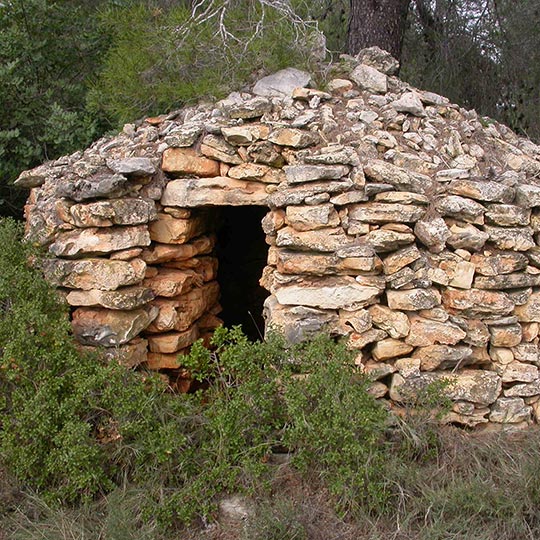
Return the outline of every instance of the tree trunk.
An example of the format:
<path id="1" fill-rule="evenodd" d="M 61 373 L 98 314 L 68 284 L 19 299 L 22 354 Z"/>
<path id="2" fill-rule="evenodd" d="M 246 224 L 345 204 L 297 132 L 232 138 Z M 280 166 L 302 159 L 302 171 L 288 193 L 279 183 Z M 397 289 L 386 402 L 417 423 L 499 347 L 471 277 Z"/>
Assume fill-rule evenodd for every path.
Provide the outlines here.
<path id="1" fill-rule="evenodd" d="M 347 47 L 349 54 L 354 55 L 366 47 L 377 46 L 389 52 L 399 60 L 401 53 L 406 20 L 409 6 L 411 0 L 350 0 L 350 14 Z"/>

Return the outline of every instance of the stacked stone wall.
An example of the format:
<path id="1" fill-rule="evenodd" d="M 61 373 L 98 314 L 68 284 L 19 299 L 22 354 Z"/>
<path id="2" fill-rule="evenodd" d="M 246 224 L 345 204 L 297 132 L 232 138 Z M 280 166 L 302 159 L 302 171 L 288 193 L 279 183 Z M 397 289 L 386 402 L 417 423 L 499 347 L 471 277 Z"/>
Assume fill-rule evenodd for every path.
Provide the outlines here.
<path id="1" fill-rule="evenodd" d="M 216 207 L 260 205 L 269 209 L 261 224 L 268 244 L 268 261 L 260 282 L 270 293 L 265 305 L 266 330 L 277 329 L 294 343 L 321 331 L 347 340 L 363 369 L 373 377 L 372 393 L 398 407 L 432 381 L 449 380 L 445 390 L 455 405 L 445 421 L 472 426 L 480 424 L 526 426 L 540 418 L 539 332 L 540 328 L 540 148 L 501 125 L 464 109 L 433 93 L 416 90 L 394 76 L 398 64 L 381 50 L 368 49 L 355 58 L 345 58 L 324 92 L 309 87 L 310 75 L 291 69 L 259 81 L 251 93 L 237 93 L 214 105 L 202 105 L 125 126 L 120 135 L 95 142 L 89 149 L 23 173 L 17 183 L 32 189 L 26 211 L 28 236 L 48 246 L 51 257 L 44 266 L 45 276 L 60 289 L 71 306 L 74 335 L 85 346 L 100 346 L 130 365 L 142 364 L 168 374 L 179 389 L 189 388 L 188 374 L 182 371 L 181 355 L 197 338 L 207 339 L 221 322 L 215 249 Z"/>

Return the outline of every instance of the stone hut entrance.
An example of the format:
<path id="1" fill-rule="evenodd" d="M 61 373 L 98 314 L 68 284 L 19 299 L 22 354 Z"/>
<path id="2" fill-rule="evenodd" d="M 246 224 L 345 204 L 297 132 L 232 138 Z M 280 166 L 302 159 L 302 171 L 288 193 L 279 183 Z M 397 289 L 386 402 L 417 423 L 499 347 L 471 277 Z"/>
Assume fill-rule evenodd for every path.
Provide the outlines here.
<path id="1" fill-rule="evenodd" d="M 218 261 L 217 279 L 220 289 L 220 303 L 223 310 L 219 315 L 225 326 L 241 325 L 245 334 L 252 340 L 262 339 L 264 335 L 263 303 L 269 293 L 259 284 L 268 256 L 268 246 L 260 223 L 267 212 L 267 208 L 256 206 L 234 207 L 221 207 L 217 212 L 217 239 L 215 251 Z"/>

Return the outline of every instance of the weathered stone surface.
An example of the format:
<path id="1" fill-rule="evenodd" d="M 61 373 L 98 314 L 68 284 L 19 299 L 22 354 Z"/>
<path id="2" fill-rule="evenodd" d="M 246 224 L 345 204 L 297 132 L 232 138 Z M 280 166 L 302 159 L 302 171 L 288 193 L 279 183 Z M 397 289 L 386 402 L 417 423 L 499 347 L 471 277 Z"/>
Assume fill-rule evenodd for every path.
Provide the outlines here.
<path id="1" fill-rule="evenodd" d="M 334 252 L 341 248 L 353 243 L 353 239 L 346 236 L 342 229 L 338 228 L 324 228 L 312 231 L 297 231 L 289 227 L 278 230 L 276 244 L 280 247 L 285 247 L 298 250 L 322 252 Z"/>
<path id="2" fill-rule="evenodd" d="M 510 227 L 515 226 L 528 226 L 530 222 L 531 211 L 529 209 L 514 205 L 496 204 L 492 204 L 487 206 L 487 210 L 485 217 L 488 223 L 500 226 Z"/>
<path id="3" fill-rule="evenodd" d="M 388 75 L 392 75 L 396 74 L 399 68 L 399 62 L 388 52 L 376 46 L 372 46 L 361 50 L 356 57 L 356 60 L 362 64 L 370 66 Z"/>
<path id="4" fill-rule="evenodd" d="M 113 348 L 99 348 L 99 351 L 107 361 L 114 361 L 128 368 L 132 368 L 140 365 L 146 362 L 148 357 L 147 347 L 148 343 L 145 339 L 135 338 L 126 344 L 121 346 L 117 346 Z M 82 349 L 96 350 L 96 348 L 94 347 L 87 346 Z"/>
<path id="5" fill-rule="evenodd" d="M 269 141 L 277 145 L 295 148 L 304 148 L 316 144 L 318 141 L 318 136 L 312 132 L 293 128 L 281 128 L 272 132 L 268 138 Z"/>
<path id="6" fill-rule="evenodd" d="M 540 395 L 540 380 L 536 380 L 530 383 L 516 384 L 504 390 L 504 395 L 507 397 L 528 397 Z"/>
<path id="7" fill-rule="evenodd" d="M 128 158 L 108 160 L 107 165 L 113 172 L 124 175 L 143 176 L 150 176 L 156 172 L 156 167 L 151 159 L 143 157 L 128 157 Z"/>
<path id="8" fill-rule="evenodd" d="M 451 346 L 443 344 L 435 344 L 428 346 L 420 347 L 415 350 L 412 357 L 420 362 L 422 371 L 434 371 L 438 369 L 444 369 L 455 368 L 456 366 L 461 367 L 467 363 L 466 359 L 472 355 L 472 348 L 465 346 Z"/>
<path id="9" fill-rule="evenodd" d="M 281 286 L 273 292 L 281 305 L 301 305 L 323 309 L 358 309 L 374 303 L 381 291 L 375 287 L 363 286 L 352 278 L 347 277 L 337 278 L 319 278 L 305 279 L 300 283 Z"/>
<path id="10" fill-rule="evenodd" d="M 479 276 L 475 279 L 474 284 L 475 287 L 481 289 L 517 289 L 540 285 L 540 274 L 516 273 L 514 274 L 505 274 L 493 276 Z"/>
<path id="11" fill-rule="evenodd" d="M 88 228 L 80 230 L 76 230 L 58 235 L 55 242 L 49 248 L 50 252 L 59 257 L 75 257 L 85 255 L 98 255 L 126 249 L 138 246 L 146 246 L 150 244 L 150 235 L 146 226 L 141 225 L 132 227 Z"/>
<path id="12" fill-rule="evenodd" d="M 502 382 L 506 383 L 511 382 L 518 382 L 531 383 L 539 379 L 539 368 L 533 365 L 514 361 L 508 364 L 503 366 L 501 370 Z"/>
<path id="13" fill-rule="evenodd" d="M 184 244 L 193 238 L 202 234 L 207 227 L 206 217 L 201 215 L 186 219 L 178 219 L 168 214 L 160 213 L 158 220 L 150 224 L 149 229 L 151 239 L 155 242 L 166 244 Z"/>
<path id="14" fill-rule="evenodd" d="M 399 99 L 392 102 L 391 105 L 396 111 L 408 113 L 417 116 L 425 116 L 425 110 L 419 95 L 415 92 L 405 92 Z"/>
<path id="15" fill-rule="evenodd" d="M 455 345 L 465 337 L 466 333 L 457 326 L 449 322 L 440 322 L 427 319 L 417 316 L 411 316 L 410 321 L 411 326 L 409 334 L 404 341 L 414 347 L 425 347 L 436 344 Z"/>
<path id="16" fill-rule="evenodd" d="M 147 332 L 151 332 L 155 333 L 176 330 L 180 332 L 186 330 L 210 308 L 216 304 L 219 296 L 219 287 L 216 281 L 212 281 L 200 287 L 194 288 L 187 293 L 174 298 L 156 298 L 151 304 L 159 309 L 158 315 L 151 325 L 147 328 Z"/>
<path id="17" fill-rule="evenodd" d="M 169 148 L 163 153 L 162 170 L 171 173 L 178 175 L 195 175 L 203 177 L 213 177 L 219 175 L 219 162 L 200 155 L 195 150 L 187 148 Z"/>
<path id="18" fill-rule="evenodd" d="M 286 68 L 268 76 L 264 77 L 258 81 L 253 88 L 253 94 L 266 97 L 286 97 L 290 96 L 295 88 L 308 86 L 311 80 L 311 74 L 294 68 Z"/>
<path id="19" fill-rule="evenodd" d="M 432 183 L 430 177 L 412 172 L 406 169 L 381 160 L 370 159 L 364 167 L 364 173 L 368 179 L 385 184 L 389 184 L 402 191 L 409 191 L 417 193 L 423 193 L 428 192 Z"/>
<path id="20" fill-rule="evenodd" d="M 490 342 L 492 346 L 499 347 L 513 347 L 520 344 L 522 337 L 522 330 L 521 325 L 517 324 L 504 326 L 489 326 L 490 336 Z"/>
<path id="21" fill-rule="evenodd" d="M 235 147 L 227 142 L 221 137 L 211 134 L 204 136 L 201 142 L 200 149 L 201 154 L 202 154 L 208 158 L 213 159 L 223 164 L 237 165 L 242 163 L 242 160 Z"/>
<path id="22" fill-rule="evenodd" d="M 76 176 L 71 177 L 69 176 L 63 177 L 56 187 L 56 195 L 59 197 L 66 197 L 77 202 L 97 198 L 117 198 L 122 196 L 129 192 L 129 183 L 125 176 L 117 174 L 111 174 L 103 169 L 91 175 L 83 178 Z"/>
<path id="23" fill-rule="evenodd" d="M 401 269 L 417 260 L 421 257 L 421 254 L 417 247 L 413 245 L 394 252 L 382 260 L 384 272 L 387 276 L 393 274 Z"/>
<path id="24" fill-rule="evenodd" d="M 278 184 L 285 179 L 283 172 L 279 169 L 274 168 L 267 165 L 251 163 L 245 163 L 231 167 L 228 172 L 228 176 L 239 180 L 252 181 L 274 184 Z"/>
<path id="25" fill-rule="evenodd" d="M 321 275 L 344 274 L 355 275 L 359 272 L 370 272 L 376 269 L 376 261 L 373 256 L 341 258 L 334 254 L 325 254 L 309 252 L 303 252 L 280 249 L 277 253 L 277 259 L 276 264 L 279 272 L 285 274 L 306 274 Z"/>
<path id="26" fill-rule="evenodd" d="M 378 229 L 370 232 L 365 238 L 366 243 L 374 249 L 378 253 L 382 253 L 395 250 L 414 242 L 415 238 L 413 234 L 409 232 L 400 232 L 384 229 Z"/>
<path id="27" fill-rule="evenodd" d="M 150 247 L 144 250 L 141 255 L 142 259 L 149 264 L 164 263 L 172 261 L 183 261 L 199 255 L 207 254 L 211 252 L 215 244 L 215 237 L 211 236 L 200 236 L 189 243 L 176 245 L 155 243 Z"/>
<path id="28" fill-rule="evenodd" d="M 169 354 L 177 352 L 193 344 L 198 339 L 199 335 L 198 327 L 195 325 L 190 328 L 182 332 L 171 332 L 148 336 L 149 350 L 153 353 L 158 353 Z"/>
<path id="29" fill-rule="evenodd" d="M 475 272 L 475 265 L 469 262 L 465 261 L 459 261 L 456 265 L 453 271 L 453 275 L 449 282 L 450 286 L 458 288 L 467 289 L 471 288 Z"/>
<path id="30" fill-rule="evenodd" d="M 309 182 L 328 179 L 329 180 L 337 180 L 349 174 L 349 169 L 347 166 L 339 165 L 293 165 L 289 166 L 285 166 L 283 169 L 285 173 L 287 182 L 291 184 Z"/>
<path id="31" fill-rule="evenodd" d="M 162 205 L 185 207 L 190 208 L 209 205 L 228 205 L 232 206 L 253 205 L 265 205 L 268 197 L 264 183 L 253 182 L 218 176 L 214 178 L 186 179 L 175 180 L 168 183 L 165 188 L 161 201 Z"/>
<path id="32" fill-rule="evenodd" d="M 71 261 L 56 259 L 44 261 L 42 267 L 46 278 L 53 285 L 85 290 L 98 289 L 106 291 L 115 290 L 121 287 L 140 283 L 145 276 L 146 266 L 145 262 L 139 259 L 135 259 L 128 261 L 121 261 L 102 259 L 87 259 L 76 261 Z"/>
<path id="33" fill-rule="evenodd" d="M 417 238 L 432 252 L 437 253 L 441 252 L 444 248 L 447 240 L 452 234 L 443 218 L 438 217 L 430 219 L 421 219 L 415 224 L 414 231 Z"/>
<path id="34" fill-rule="evenodd" d="M 524 207 L 529 208 L 536 207 L 540 206 L 540 186 L 532 185 L 521 184 L 516 187 L 516 203 Z"/>
<path id="35" fill-rule="evenodd" d="M 391 310 L 412 311 L 417 311 L 425 309 L 430 309 L 441 304 L 441 294 L 435 289 L 409 289 L 404 291 L 390 290 L 386 291 L 388 306 Z"/>
<path id="36" fill-rule="evenodd" d="M 455 249 L 463 249 L 475 251 L 480 251 L 490 236 L 488 233 L 480 230 L 471 224 L 462 224 L 454 223 L 450 227 L 451 236 L 447 239 L 447 243 Z"/>
<path id="37" fill-rule="evenodd" d="M 68 293 L 66 297 L 67 302 L 72 306 L 98 306 L 115 310 L 130 310 L 138 308 L 153 300 L 155 295 L 150 288 L 138 286 L 132 286 L 118 289 L 114 291 L 104 291 L 96 289 L 86 290 L 74 290 Z"/>
<path id="38" fill-rule="evenodd" d="M 125 344 L 135 337 L 142 331 L 156 318 L 158 311 L 155 307 L 149 306 L 144 308 L 127 311 L 114 311 L 105 309 L 79 308 L 74 311 L 72 317 L 72 324 L 73 332 L 78 341 L 87 345 L 98 345 L 108 347 L 114 347 Z"/>
<path id="39" fill-rule="evenodd" d="M 410 328 L 410 324 L 407 315 L 399 311 L 394 311 L 380 303 L 369 308 L 369 313 L 371 317 L 373 324 L 377 327 L 387 332 L 391 338 L 397 339 L 405 337 L 409 334 Z"/>
<path id="40" fill-rule="evenodd" d="M 349 335 L 348 346 L 350 349 L 359 350 L 364 349 L 368 345 L 375 342 L 385 339 L 387 337 L 387 333 L 382 330 L 373 328 L 368 330 L 361 333 L 354 332 Z"/>
<path id="41" fill-rule="evenodd" d="M 450 195 L 441 198 L 435 201 L 435 208 L 441 215 L 446 216 L 454 217 L 469 223 L 481 225 L 484 223 L 484 216 L 485 210 L 484 206 L 477 202 L 470 199 L 454 195 Z"/>
<path id="42" fill-rule="evenodd" d="M 526 406 L 524 400 L 520 398 L 500 398 L 493 404 L 489 418 L 490 422 L 503 423 L 517 423 L 531 420 L 532 407 Z"/>
<path id="43" fill-rule="evenodd" d="M 491 371 L 473 370 L 466 369 L 454 373 L 436 372 L 424 373 L 419 376 L 406 379 L 397 373 L 393 377 L 389 395 L 394 401 L 403 402 L 413 399 L 416 394 L 428 385 L 438 381 L 447 381 L 447 385 L 442 392 L 454 401 L 465 401 L 482 405 L 489 405 L 495 402 L 500 394 L 502 386 L 501 379 L 496 373 Z"/>
<path id="44" fill-rule="evenodd" d="M 221 132 L 227 142 L 233 145 L 249 145 L 258 140 L 267 138 L 271 129 L 263 124 L 253 124 L 251 125 L 247 125 L 227 127 L 221 128 Z"/>
<path id="45" fill-rule="evenodd" d="M 533 232 L 531 228 L 527 227 L 521 228 L 510 228 L 508 227 L 502 228 L 485 225 L 484 230 L 489 236 L 489 241 L 493 243 L 498 249 L 505 250 L 526 251 L 532 248 L 536 245 L 532 236 Z"/>
<path id="46" fill-rule="evenodd" d="M 169 297 L 173 297 L 184 294 L 194 287 L 202 285 L 202 278 L 195 272 L 191 270 L 181 270 L 166 268 L 160 268 L 156 276 L 144 280 L 144 286 L 150 288 L 156 296 Z"/>
<path id="47" fill-rule="evenodd" d="M 413 347 L 400 340 L 392 338 L 387 338 L 376 343 L 372 350 L 372 357 L 378 361 L 382 361 L 399 357 L 405 356 L 413 350 Z"/>
<path id="48" fill-rule="evenodd" d="M 524 304 L 520 306 L 516 306 L 514 313 L 518 318 L 522 322 L 540 322 L 540 292 L 534 292 L 530 297 L 528 301 Z"/>
<path id="49" fill-rule="evenodd" d="M 514 189 L 504 184 L 492 181 L 474 180 L 452 180 L 448 187 L 449 192 L 455 195 L 466 197 L 476 200 L 490 202 L 506 203 L 507 204 L 512 203 L 515 194 Z"/>
<path id="50" fill-rule="evenodd" d="M 448 288 L 442 292 L 442 300 L 443 306 L 451 312 L 459 311 L 466 316 L 480 316 L 488 314 L 507 315 L 513 311 L 514 305 L 508 297 L 504 293 L 492 291 L 474 289 L 462 290 Z"/>
<path id="51" fill-rule="evenodd" d="M 157 219 L 157 214 L 154 201 L 147 199 L 124 198 L 122 199 L 112 199 L 104 201 L 100 201 L 84 204 L 76 204 L 70 207 L 68 221 L 77 227 L 109 227 L 113 225 L 135 225 L 144 224 Z"/>
<path id="52" fill-rule="evenodd" d="M 326 201 L 328 199 L 327 195 L 344 192 L 352 187 L 353 185 L 351 180 L 342 180 L 338 181 L 333 181 L 311 182 L 304 184 L 296 184 L 286 191 L 277 191 L 271 194 L 267 200 L 268 205 L 272 207 L 285 207 L 289 205 L 298 205 L 310 200 L 311 197 L 324 196 Z"/>
<path id="53" fill-rule="evenodd" d="M 386 93 L 387 89 L 387 76 L 371 66 L 360 64 L 350 73 L 350 79 L 358 85 L 362 90 L 366 90 L 377 93 Z"/>
<path id="54" fill-rule="evenodd" d="M 349 206 L 349 215 L 350 219 L 371 223 L 408 223 L 415 222 L 422 218 L 426 211 L 423 207 L 412 205 L 378 203 L 375 202 L 371 203 L 362 203 Z"/>
<path id="55" fill-rule="evenodd" d="M 499 253 L 487 256 L 479 254 L 473 254 L 470 261 L 475 265 L 477 273 L 483 276 L 498 276 L 502 274 L 509 274 L 523 270 L 527 267 L 528 261 L 527 257 L 521 253 L 508 252 L 504 253 Z"/>
<path id="56" fill-rule="evenodd" d="M 337 328 L 339 319 L 335 311 L 323 310 L 302 306 L 283 306 L 278 303 L 274 295 L 272 295 L 265 300 L 263 315 L 266 321 L 266 332 L 279 331 L 290 343 L 298 343 L 323 332 L 329 333 Z"/>
<path id="57" fill-rule="evenodd" d="M 323 205 L 309 206 L 288 206 L 286 210 L 286 219 L 288 224 L 297 231 L 305 231 L 330 227 L 337 227 L 340 223 L 340 219 L 333 205 L 328 204 Z"/>

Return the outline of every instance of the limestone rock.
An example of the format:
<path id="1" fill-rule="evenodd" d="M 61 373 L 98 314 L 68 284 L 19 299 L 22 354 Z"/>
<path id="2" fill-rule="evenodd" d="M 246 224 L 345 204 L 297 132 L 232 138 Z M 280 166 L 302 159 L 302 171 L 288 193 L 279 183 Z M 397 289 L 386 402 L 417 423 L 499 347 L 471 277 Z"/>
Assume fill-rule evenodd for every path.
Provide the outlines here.
<path id="1" fill-rule="evenodd" d="M 505 250 L 526 251 L 536 246 L 535 242 L 532 236 L 532 230 L 528 227 L 520 228 L 500 227 L 486 226 L 484 228 L 485 232 L 489 235 L 489 241 L 494 243 L 494 244 L 498 249 Z"/>
<path id="2" fill-rule="evenodd" d="M 311 74 L 294 68 L 286 68 L 268 76 L 264 77 L 258 81 L 253 88 L 253 94 L 266 97 L 290 97 L 295 88 L 308 86 L 311 81 Z"/>
<path id="3" fill-rule="evenodd" d="M 334 180 L 338 180 L 349 173 L 349 168 L 342 165 L 292 165 L 290 166 L 285 166 L 283 169 L 285 173 L 287 182 L 291 184 L 316 181 L 325 179 Z"/>
<path id="4" fill-rule="evenodd" d="M 506 203 L 507 204 L 512 203 L 515 194 L 514 189 L 501 183 L 492 181 L 468 180 L 454 180 L 450 182 L 448 189 L 452 194 L 481 201 L 490 202 Z"/>
<path id="5" fill-rule="evenodd" d="M 182 332 L 171 332 L 148 336 L 149 350 L 153 353 L 171 354 L 182 350 L 194 343 L 198 339 L 199 335 L 198 327 L 195 325 L 190 328 Z"/>
<path id="6" fill-rule="evenodd" d="M 407 315 L 399 311 L 394 311 L 380 303 L 369 308 L 369 313 L 375 326 L 387 332 L 391 338 L 397 339 L 405 337 L 409 334 L 410 328 L 410 324 Z"/>
<path id="7" fill-rule="evenodd" d="M 85 290 L 98 289 L 105 291 L 115 290 L 121 287 L 140 283 L 145 276 L 146 266 L 145 262 L 140 259 L 133 259 L 129 261 L 123 261 L 103 259 L 89 259 L 72 261 L 57 259 L 44 261 L 42 267 L 46 278 L 53 285 Z"/>
<path id="8" fill-rule="evenodd" d="M 275 297 L 272 295 L 266 299 L 264 306 L 264 317 L 267 322 L 266 327 L 266 332 L 278 331 L 282 333 L 287 340 L 291 343 L 298 343 L 323 332 L 329 333 L 337 327 L 338 322 L 338 318 L 335 311 L 322 310 L 303 306 L 283 306 L 278 303 Z"/>
<path id="9" fill-rule="evenodd" d="M 264 183 L 251 182 L 218 176 L 214 178 L 187 179 L 173 180 L 166 185 L 161 201 L 162 205 L 185 207 L 191 208 L 208 205 L 228 205 L 232 206 L 255 205 L 265 205 L 268 197 Z"/>
<path id="10" fill-rule="evenodd" d="M 156 171 L 156 167 L 151 159 L 143 157 L 128 157 L 128 158 L 109 160 L 107 162 L 107 166 L 117 174 L 139 176 L 152 176 Z"/>
<path id="11" fill-rule="evenodd" d="M 449 195 L 441 198 L 435 201 L 435 209 L 443 216 L 448 216 L 456 218 L 472 224 L 482 225 L 484 222 L 484 216 L 485 210 L 484 206 L 479 203 L 468 198 L 453 195 Z"/>
<path id="12" fill-rule="evenodd" d="M 462 224 L 454 223 L 450 228 L 451 236 L 447 239 L 447 243 L 456 249 L 463 249 L 475 251 L 480 251 L 490 236 L 488 233 L 480 230 L 471 224 Z"/>
<path id="13" fill-rule="evenodd" d="M 236 145 L 249 145 L 260 139 L 266 139 L 268 136 L 270 131 L 268 126 L 261 124 L 257 124 L 253 125 L 235 126 L 221 128 L 221 131 L 225 139 L 229 144 Z"/>
<path id="14" fill-rule="evenodd" d="M 129 311 L 114 311 L 105 309 L 85 308 L 78 308 L 73 312 L 72 323 L 73 333 L 79 342 L 89 345 L 98 345 L 108 347 L 114 347 L 125 344 L 135 337 L 149 325 L 156 317 L 158 313 L 157 308 L 151 306 Z"/>
<path id="15" fill-rule="evenodd" d="M 72 306 L 98 306 L 115 310 L 130 310 L 139 308 L 154 299 L 154 295 L 151 289 L 139 286 L 132 286 L 118 289 L 114 291 L 104 291 L 96 289 L 86 290 L 74 290 L 68 293 L 66 297 L 67 302 Z"/>
<path id="16" fill-rule="evenodd" d="M 219 162 L 200 155 L 195 150 L 188 148 L 169 148 L 163 153 L 162 170 L 177 175 L 195 175 L 203 177 L 210 177 L 219 176 Z"/>
<path id="17" fill-rule="evenodd" d="M 202 285 L 202 279 L 197 273 L 191 270 L 180 270 L 168 268 L 160 268 L 156 276 L 144 280 L 144 286 L 150 288 L 156 296 L 167 297 L 173 297 L 184 294 L 194 287 Z"/>
<path id="18" fill-rule="evenodd" d="M 488 223 L 500 226 L 508 227 L 517 226 L 528 226 L 530 223 L 530 219 L 531 213 L 530 209 L 518 206 L 505 204 L 492 204 L 487 206 L 487 210 L 485 217 Z"/>
<path id="19" fill-rule="evenodd" d="M 288 206 L 286 212 L 286 217 L 287 223 L 297 231 L 305 231 L 329 227 L 337 227 L 340 223 L 340 219 L 332 204 L 324 204 L 326 205 L 308 206 Z"/>
<path id="20" fill-rule="evenodd" d="M 405 340 L 406 343 L 415 347 L 425 347 L 437 344 L 450 345 L 455 345 L 465 337 L 466 333 L 456 325 L 448 322 L 440 322 L 431 320 L 416 316 L 410 317 L 410 330 L 409 334 Z"/>
<path id="21" fill-rule="evenodd" d="M 387 334 L 385 331 L 378 329 L 373 328 L 368 330 L 361 333 L 354 332 L 349 335 L 348 346 L 350 349 L 357 350 L 362 350 L 368 345 L 374 342 L 377 342 L 386 338 Z"/>
<path id="22" fill-rule="evenodd" d="M 425 309 L 430 309 L 441 304 L 441 294 L 435 289 L 409 289 L 404 291 L 390 290 L 386 290 L 388 305 L 388 307 L 393 310 L 408 311 L 417 311 Z"/>
<path id="23" fill-rule="evenodd" d="M 474 284 L 475 287 L 481 289 L 518 289 L 540 285 L 540 275 L 536 274 L 520 273 L 516 273 L 514 274 L 505 274 L 494 276 L 480 276 L 475 279 Z"/>
<path id="24" fill-rule="evenodd" d="M 111 174 L 105 171 L 100 171 L 87 177 L 69 176 L 64 177 L 56 186 L 56 195 L 59 197 L 66 197 L 74 201 L 79 202 L 90 199 L 101 198 L 117 198 L 127 194 L 130 190 L 128 180 L 124 175 L 116 174 Z"/>
<path id="25" fill-rule="evenodd" d="M 537 207 L 540 206 L 540 186 L 534 185 L 521 184 L 516 187 L 516 203 L 527 208 Z"/>
<path id="26" fill-rule="evenodd" d="M 425 116 L 425 112 L 424 107 L 421 100 L 419 96 L 416 92 L 406 92 L 397 100 L 392 102 L 391 105 L 395 110 L 399 112 L 403 112 L 411 114 L 415 116 Z"/>
<path id="27" fill-rule="evenodd" d="M 385 74 L 368 65 L 360 64 L 350 73 L 351 80 L 357 84 L 361 89 L 376 93 L 386 93 L 387 89 L 387 78 Z"/>
<path id="28" fill-rule="evenodd" d="M 349 209 L 349 215 L 350 219 L 371 223 L 408 223 L 415 222 L 422 218 L 426 212 L 425 208 L 413 205 L 397 204 L 391 204 L 371 202 L 351 205 Z"/>
<path id="29" fill-rule="evenodd" d="M 305 279 L 300 283 L 281 286 L 273 292 L 281 305 L 300 305 L 324 309 L 358 309 L 374 303 L 380 293 L 379 288 L 360 285 L 354 278 L 343 277 L 339 278 L 331 278 L 319 279 L 315 278 Z"/>
<path id="30" fill-rule="evenodd" d="M 183 244 L 189 241 L 193 238 L 203 233 L 207 227 L 205 216 L 201 215 L 192 218 L 184 219 L 178 219 L 168 214 L 161 213 L 158 220 L 149 225 L 150 238 L 155 242 L 166 244 Z"/>
<path id="31" fill-rule="evenodd" d="M 483 276 L 499 276 L 502 274 L 509 274 L 520 271 L 525 269 L 528 263 L 528 260 L 526 256 L 520 253 L 507 252 L 490 255 L 473 254 L 471 258 L 471 263 L 475 265 L 476 271 L 479 274 Z"/>
<path id="32" fill-rule="evenodd" d="M 372 350 L 372 355 L 375 360 L 382 361 L 399 357 L 405 356 L 413 350 L 414 347 L 400 340 L 392 338 L 386 338 L 388 339 L 381 340 L 376 343 Z"/>
<path id="33" fill-rule="evenodd" d="M 383 259 L 383 267 L 385 275 L 391 275 L 417 260 L 421 257 L 421 254 L 414 244 L 413 246 L 406 247 L 394 252 Z"/>
<path id="34" fill-rule="evenodd" d="M 285 179 L 281 170 L 261 164 L 249 163 L 244 163 L 242 164 L 231 167 L 227 173 L 229 177 L 240 180 L 260 182 L 272 184 L 278 184 Z"/>
<path id="35" fill-rule="evenodd" d="M 495 372 L 478 370 L 462 370 L 455 373 L 436 372 L 424 373 L 419 376 L 405 379 L 397 373 L 393 377 L 389 395 L 394 401 L 401 402 L 411 400 L 422 389 L 428 385 L 438 381 L 446 381 L 447 385 L 443 390 L 444 394 L 454 401 L 465 401 L 482 405 L 489 405 L 495 402 L 500 394 L 502 386 L 500 377 Z"/>
<path id="36" fill-rule="evenodd" d="M 525 421 L 530 421 L 532 411 L 531 407 L 525 405 L 524 399 L 518 398 L 505 398 L 500 398 L 493 404 L 489 418 L 490 422 L 503 423 L 517 423 Z"/>
<path id="37" fill-rule="evenodd" d="M 383 253 L 395 250 L 408 245 L 414 242 L 415 238 L 411 232 L 400 232 L 384 229 L 379 229 L 370 232 L 365 238 L 365 242 L 370 246 L 378 253 Z"/>
<path id="38" fill-rule="evenodd" d="M 154 201 L 147 199 L 126 198 L 122 199 L 112 199 L 84 204 L 75 204 L 69 208 L 68 221 L 77 227 L 109 227 L 113 225 L 137 225 L 144 224 L 157 219 L 157 214 Z"/>
<path id="39" fill-rule="evenodd" d="M 370 66 L 388 75 L 392 75 L 396 74 L 399 68 L 399 62 L 386 51 L 376 46 L 372 46 L 361 50 L 357 55 L 356 60 L 362 64 Z"/>
<path id="40" fill-rule="evenodd" d="M 413 353 L 412 357 L 420 362 L 422 371 L 434 371 L 440 369 L 446 369 L 455 368 L 456 366 L 461 367 L 467 363 L 466 359 L 470 357 L 472 353 L 472 348 L 464 346 L 453 346 L 442 344 L 435 344 L 417 348 Z"/>
<path id="41" fill-rule="evenodd" d="M 126 249 L 138 246 L 146 246 L 150 244 L 150 236 L 146 226 L 134 226 L 135 227 L 93 228 L 88 228 L 65 233 L 58 235 L 55 242 L 49 248 L 50 252 L 59 257 L 77 257 L 85 254 L 94 255 L 103 254 Z"/>
<path id="42" fill-rule="evenodd" d="M 493 291 L 475 289 L 461 290 L 449 288 L 442 292 L 442 300 L 443 306 L 452 312 L 457 311 L 466 316 L 480 316 L 488 314 L 493 315 L 506 315 L 512 312 L 514 308 L 514 304 L 504 293 Z"/>
<path id="43" fill-rule="evenodd" d="M 258 118 L 271 111 L 272 105 L 270 101 L 264 97 L 258 96 L 251 99 L 241 100 L 231 105 L 226 108 L 227 114 L 234 119 L 247 119 Z"/>
<path id="44" fill-rule="evenodd" d="M 432 183 L 431 179 L 427 176 L 416 173 L 413 173 L 406 169 L 381 160 L 370 159 L 364 168 L 365 176 L 376 182 L 389 184 L 402 191 L 411 191 L 417 193 L 424 193 L 429 190 Z"/>
<path id="45" fill-rule="evenodd" d="M 277 145 L 295 148 L 305 148 L 318 142 L 318 137 L 313 133 L 308 131 L 292 128 L 281 128 L 272 132 L 268 138 L 269 141 Z"/>
<path id="46" fill-rule="evenodd" d="M 450 231 L 443 218 L 438 217 L 430 219 L 420 219 L 415 225 L 414 231 L 417 238 L 431 251 L 435 253 L 439 253 L 444 249 L 446 242 L 452 233 Z"/>
<path id="47" fill-rule="evenodd" d="M 276 244 L 280 247 L 284 247 L 297 250 L 323 252 L 334 252 L 348 244 L 352 244 L 353 240 L 345 235 L 342 229 L 338 228 L 325 228 L 309 231 L 296 231 L 290 227 L 286 227 L 278 230 Z"/>
<path id="48" fill-rule="evenodd" d="M 520 322 L 540 322 L 540 292 L 534 292 L 530 297 L 528 301 L 524 304 L 520 306 L 516 306 L 514 313 L 518 318 Z"/>

